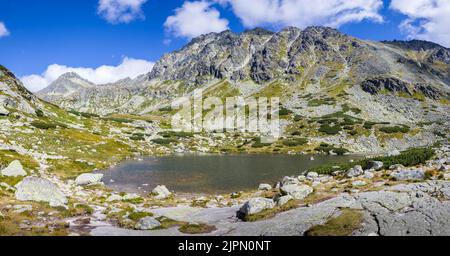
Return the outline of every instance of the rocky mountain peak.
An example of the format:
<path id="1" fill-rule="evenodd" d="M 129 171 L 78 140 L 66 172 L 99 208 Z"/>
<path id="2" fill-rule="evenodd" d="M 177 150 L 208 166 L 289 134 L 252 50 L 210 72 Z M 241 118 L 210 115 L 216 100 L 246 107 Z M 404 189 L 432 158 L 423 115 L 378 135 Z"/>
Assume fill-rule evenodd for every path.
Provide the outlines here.
<path id="1" fill-rule="evenodd" d="M 62 75 L 49 85 L 49 86 L 38 92 L 38 95 L 42 95 L 45 100 L 51 100 L 47 97 L 52 96 L 67 96 L 73 93 L 82 88 L 90 88 L 95 87 L 95 84 L 83 78 L 75 72 L 70 72 Z"/>

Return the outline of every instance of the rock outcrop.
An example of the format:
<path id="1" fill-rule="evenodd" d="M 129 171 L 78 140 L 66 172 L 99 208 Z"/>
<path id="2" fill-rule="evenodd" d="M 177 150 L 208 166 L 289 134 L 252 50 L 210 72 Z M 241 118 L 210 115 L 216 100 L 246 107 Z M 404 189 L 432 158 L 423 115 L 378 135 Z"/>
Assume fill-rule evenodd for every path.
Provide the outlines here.
<path id="1" fill-rule="evenodd" d="M 55 207 L 66 206 L 68 201 L 65 195 L 55 184 L 48 180 L 43 178 L 33 177 L 27 177 L 16 185 L 15 198 L 20 201 L 27 201 L 46 202 L 50 204 L 50 206 Z"/>
<path id="2" fill-rule="evenodd" d="M 2 170 L 1 171 L 1 175 L 9 177 L 13 177 L 26 176 L 27 174 L 19 160 L 15 160 L 8 165 L 8 167 Z"/>

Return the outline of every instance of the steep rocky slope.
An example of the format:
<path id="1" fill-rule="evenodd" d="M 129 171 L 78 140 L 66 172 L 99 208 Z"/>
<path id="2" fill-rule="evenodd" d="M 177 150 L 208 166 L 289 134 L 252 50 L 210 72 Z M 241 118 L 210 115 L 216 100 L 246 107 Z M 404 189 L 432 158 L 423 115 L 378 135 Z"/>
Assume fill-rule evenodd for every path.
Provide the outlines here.
<path id="1" fill-rule="evenodd" d="M 38 112 L 42 106 L 42 104 L 39 99 L 25 88 L 16 78 L 13 73 L 8 70 L 0 65 L 0 115 L 7 116 L 14 112 L 19 111 L 19 112 L 34 115 Z"/>

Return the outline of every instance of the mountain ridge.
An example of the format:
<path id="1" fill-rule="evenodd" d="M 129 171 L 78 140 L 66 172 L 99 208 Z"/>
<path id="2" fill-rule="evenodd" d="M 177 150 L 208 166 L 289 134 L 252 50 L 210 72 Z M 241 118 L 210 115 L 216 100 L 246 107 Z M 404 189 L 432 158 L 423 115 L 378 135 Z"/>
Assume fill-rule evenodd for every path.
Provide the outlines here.
<path id="1" fill-rule="evenodd" d="M 320 102 L 323 98 L 333 97 L 336 110 L 345 105 L 360 105 L 359 98 L 375 98 L 380 101 L 377 111 L 373 111 L 371 106 L 361 105 L 362 115 L 365 119 L 384 122 L 391 117 L 401 123 L 426 121 L 439 119 L 436 114 L 424 115 L 423 111 L 408 105 L 410 100 L 424 104 L 433 104 L 442 105 L 443 110 L 448 107 L 450 91 L 450 66 L 446 57 L 450 55 L 450 50 L 435 43 L 415 40 L 411 41 L 374 42 L 357 39 L 332 28 L 315 26 L 303 29 L 287 27 L 277 32 L 273 32 L 259 28 L 238 33 L 227 31 L 206 34 L 195 38 L 181 49 L 165 55 L 158 61 L 150 72 L 130 81 L 83 89 L 74 93 L 69 97 L 60 97 L 52 102 L 65 108 L 105 115 L 115 113 L 146 114 L 168 105 L 175 98 L 187 95 L 197 88 L 202 88 L 218 96 L 224 92 L 229 96 L 243 96 L 247 97 L 260 95 L 280 97 L 283 105 L 296 114 L 311 117 L 330 114 L 327 105 L 311 106 L 313 101 Z M 404 106 L 400 104 L 408 104 L 407 108 L 411 113 L 418 112 L 416 117 L 400 112 Z M 398 99 L 399 105 L 392 107 L 391 99 Z M 386 111 L 393 111 L 388 117 L 381 114 Z"/>

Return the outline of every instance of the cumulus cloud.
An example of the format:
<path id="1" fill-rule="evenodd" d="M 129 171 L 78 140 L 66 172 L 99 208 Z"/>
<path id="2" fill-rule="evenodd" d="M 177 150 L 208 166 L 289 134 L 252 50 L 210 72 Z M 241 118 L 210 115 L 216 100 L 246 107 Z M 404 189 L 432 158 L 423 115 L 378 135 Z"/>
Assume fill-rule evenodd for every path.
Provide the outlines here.
<path id="1" fill-rule="evenodd" d="M 128 77 L 133 79 L 142 74 L 150 72 L 153 67 L 154 63 L 144 60 L 128 58 L 127 57 L 123 59 L 122 63 L 117 66 L 101 66 L 97 68 L 71 67 L 55 64 L 48 66 L 45 72 L 39 75 L 32 75 L 21 77 L 21 80 L 28 89 L 34 92 L 38 91 L 46 87 L 62 75 L 69 72 L 74 72 L 86 79 L 96 84 L 102 84 L 114 82 Z"/>
<path id="2" fill-rule="evenodd" d="M 145 17 L 142 10 L 142 5 L 146 3 L 149 0 L 99 0 L 98 5 L 97 11 L 99 15 L 100 15 L 109 22 L 113 24 L 122 23 L 128 23 L 134 20 L 139 19 L 144 19 Z"/>
<path id="3" fill-rule="evenodd" d="M 450 0 L 392 0 L 390 8 L 399 12 L 407 16 L 407 18 L 401 23 L 400 28 L 403 32 L 407 34 L 410 39 L 414 38 L 432 41 L 439 43 L 448 47 L 450 47 Z"/>
<path id="4" fill-rule="evenodd" d="M 5 37 L 9 35 L 10 34 L 7 28 L 6 29 L 6 25 L 2 22 L 0 22 L 0 38 L 3 37 Z"/>
<path id="5" fill-rule="evenodd" d="M 291 26 L 304 27 L 314 25 L 322 25 L 334 27 L 338 27 L 344 24 L 352 22 L 360 22 L 363 20 L 371 20 L 377 22 L 383 22 L 383 17 L 378 13 L 383 5 L 383 0 L 317 0 L 313 1 L 307 0 L 214 0 L 218 3 L 226 6 L 229 5 L 237 17 L 239 17 L 245 27 L 268 26 L 276 27 Z"/>
<path id="6" fill-rule="evenodd" d="M 204 34 L 212 32 L 220 32 L 228 29 L 229 21 L 220 17 L 220 13 L 216 8 L 212 7 L 213 2 L 199 1 L 192 2 L 186 1 L 183 6 L 176 9 L 174 15 L 168 17 L 164 25 L 167 30 L 172 34 L 178 37 L 192 38 Z"/>

